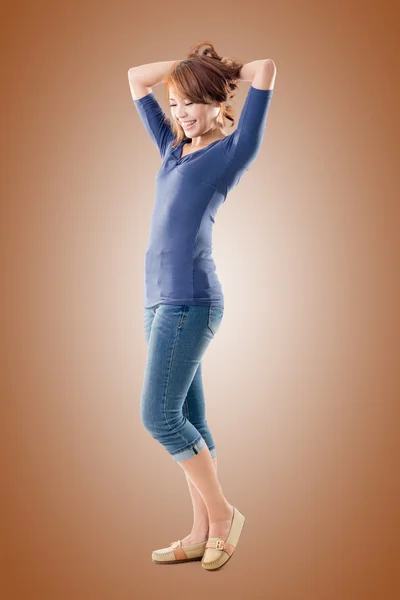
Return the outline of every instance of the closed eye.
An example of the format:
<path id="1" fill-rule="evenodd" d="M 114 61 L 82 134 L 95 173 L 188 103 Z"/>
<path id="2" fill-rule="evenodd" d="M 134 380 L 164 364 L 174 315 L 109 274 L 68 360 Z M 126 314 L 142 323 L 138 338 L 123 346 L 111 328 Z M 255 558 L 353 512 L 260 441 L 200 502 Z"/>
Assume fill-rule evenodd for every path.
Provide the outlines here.
<path id="1" fill-rule="evenodd" d="M 188 106 L 194 103 L 191 102 L 187 104 L 184 106 Z M 177 105 L 175 105 L 170 105 L 170 107 L 173 107 Z"/>

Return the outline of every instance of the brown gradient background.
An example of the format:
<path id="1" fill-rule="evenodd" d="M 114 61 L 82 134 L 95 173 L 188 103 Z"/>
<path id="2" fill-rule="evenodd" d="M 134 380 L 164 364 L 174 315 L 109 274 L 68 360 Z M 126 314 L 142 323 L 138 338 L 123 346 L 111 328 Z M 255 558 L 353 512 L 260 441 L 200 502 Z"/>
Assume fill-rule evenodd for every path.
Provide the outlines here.
<path id="1" fill-rule="evenodd" d="M 399 389 L 399 97 L 399 21 L 393 4 L 329 2 L 234 3 L 154 2 L 137 9 L 133 3 L 22 3 L 2 8 L 1 45 L 3 61 L 1 77 L 2 186 L 1 221 L 2 310 L 1 595 L 6 600 L 98 600 L 215 598 L 293 600 L 394 600 L 399 597 Z M 147 349 L 143 331 L 143 269 L 159 156 L 133 105 L 126 74 L 129 68 L 146 62 L 184 59 L 192 43 L 211 39 L 219 53 L 246 61 L 272 57 L 278 69 L 264 141 L 258 158 L 219 211 L 214 229 L 214 256 L 227 303 L 223 323 L 203 362 L 207 415 L 216 443 L 220 481 L 226 496 L 248 518 L 236 554 L 224 568 L 211 574 L 197 562 L 163 567 L 152 564 L 150 552 L 190 533 L 193 509 L 183 472 L 142 426 L 138 410 Z M 235 105 L 238 118 L 250 83 L 240 83 Z M 152 88 L 166 112 L 163 85 Z"/>

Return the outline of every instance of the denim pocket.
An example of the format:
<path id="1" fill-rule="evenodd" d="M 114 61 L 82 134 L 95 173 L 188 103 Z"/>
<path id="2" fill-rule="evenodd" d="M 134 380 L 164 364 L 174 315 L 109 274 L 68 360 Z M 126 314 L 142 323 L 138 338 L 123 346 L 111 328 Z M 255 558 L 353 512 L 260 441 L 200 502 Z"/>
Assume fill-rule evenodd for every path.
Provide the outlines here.
<path id="1" fill-rule="evenodd" d="M 224 312 L 224 308 L 220 306 L 210 306 L 208 314 L 208 326 L 211 331 L 214 336 L 219 329 L 221 324 Z"/>

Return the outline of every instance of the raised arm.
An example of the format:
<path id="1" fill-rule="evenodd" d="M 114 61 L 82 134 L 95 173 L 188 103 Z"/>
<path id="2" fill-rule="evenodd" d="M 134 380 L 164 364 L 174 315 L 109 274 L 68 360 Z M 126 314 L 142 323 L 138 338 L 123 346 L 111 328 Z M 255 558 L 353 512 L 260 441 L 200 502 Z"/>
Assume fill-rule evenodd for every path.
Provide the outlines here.
<path id="1" fill-rule="evenodd" d="M 239 79 L 251 82 L 240 116 L 237 128 L 233 134 L 227 137 L 225 148 L 226 153 L 234 163 L 237 169 L 247 170 L 258 154 L 260 149 L 266 127 L 267 116 L 274 89 L 274 85 L 276 74 L 276 68 L 272 59 L 265 59 L 244 64 L 239 75 Z"/>
<path id="2" fill-rule="evenodd" d="M 152 91 L 152 87 L 161 83 L 165 74 L 172 66 L 177 61 L 164 61 L 162 62 L 150 63 L 128 69 L 128 77 L 132 98 L 143 123 L 152 140 L 158 147 L 161 157 L 164 157 L 168 144 L 173 140 L 174 136 L 165 114 Z"/>
<path id="3" fill-rule="evenodd" d="M 162 83 L 163 78 L 167 72 L 171 69 L 173 65 L 180 61 L 163 61 L 159 62 L 155 62 L 133 67 L 128 70 L 128 77 L 133 100 L 139 99 L 148 93 L 153 92 L 151 88 Z"/>
<path id="4" fill-rule="evenodd" d="M 276 67 L 274 61 L 271 59 L 260 59 L 262 60 L 257 60 L 244 64 L 239 75 L 239 79 L 245 81 L 250 81 L 253 87 L 259 89 L 268 90 L 274 88 L 276 73 Z"/>

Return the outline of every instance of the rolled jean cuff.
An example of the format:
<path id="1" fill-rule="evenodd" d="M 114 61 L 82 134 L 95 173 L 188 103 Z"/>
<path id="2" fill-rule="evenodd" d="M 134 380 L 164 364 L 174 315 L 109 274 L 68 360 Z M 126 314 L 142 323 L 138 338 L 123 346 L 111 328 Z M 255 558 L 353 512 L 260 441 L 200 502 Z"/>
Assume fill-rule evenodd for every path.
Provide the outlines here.
<path id="1" fill-rule="evenodd" d="M 178 462 L 192 457 L 198 454 L 203 447 L 204 447 L 206 443 L 203 437 L 201 436 L 196 439 L 196 441 L 186 448 L 178 451 L 171 455 L 173 460 L 178 461 Z"/>

